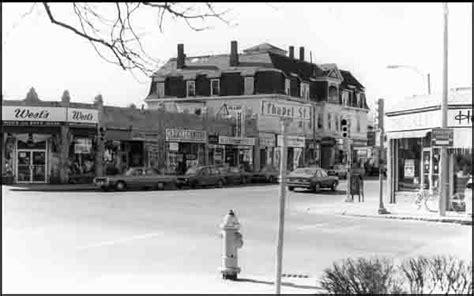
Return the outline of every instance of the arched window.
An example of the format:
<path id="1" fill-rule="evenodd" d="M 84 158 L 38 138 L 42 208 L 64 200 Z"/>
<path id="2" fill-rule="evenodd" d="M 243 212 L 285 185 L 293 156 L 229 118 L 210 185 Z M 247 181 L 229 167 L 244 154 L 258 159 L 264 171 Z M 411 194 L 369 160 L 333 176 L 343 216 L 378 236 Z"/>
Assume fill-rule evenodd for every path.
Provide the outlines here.
<path id="1" fill-rule="evenodd" d="M 328 102 L 337 103 L 338 103 L 338 90 L 336 86 L 330 85 L 328 91 Z"/>

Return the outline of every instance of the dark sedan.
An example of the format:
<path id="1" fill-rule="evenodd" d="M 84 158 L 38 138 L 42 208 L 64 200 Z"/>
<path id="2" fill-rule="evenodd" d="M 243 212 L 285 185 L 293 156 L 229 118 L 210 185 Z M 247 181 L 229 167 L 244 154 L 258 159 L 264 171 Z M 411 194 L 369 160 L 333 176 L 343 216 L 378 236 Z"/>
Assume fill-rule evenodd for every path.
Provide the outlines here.
<path id="1" fill-rule="evenodd" d="M 163 189 L 167 186 L 174 185 L 176 178 L 173 176 L 168 176 L 159 174 L 156 170 L 152 168 L 135 167 L 129 169 L 126 173 L 122 175 L 118 175 L 102 177 L 98 177 L 94 178 L 94 184 L 99 188 L 103 190 L 115 189 L 121 191 L 132 188 L 142 188 Z"/>
<path id="2" fill-rule="evenodd" d="M 302 188 L 309 189 L 316 192 L 323 188 L 328 188 L 332 190 L 332 191 L 336 191 L 339 181 L 337 177 L 332 176 L 328 176 L 325 170 L 321 168 L 317 167 L 308 167 L 306 168 L 298 168 L 289 174 L 287 178 L 287 185 L 289 190 L 292 191 L 296 188 Z"/>
<path id="3" fill-rule="evenodd" d="M 252 182 L 259 182 L 274 183 L 278 183 L 279 173 L 279 171 L 275 168 L 271 166 L 267 166 L 263 168 L 262 168 L 260 172 L 257 172 L 253 173 L 252 178 Z"/>
<path id="4" fill-rule="evenodd" d="M 218 168 L 225 181 L 225 184 L 245 184 L 251 181 L 252 174 L 243 170 L 243 169 L 236 167 L 222 167 Z"/>
<path id="5" fill-rule="evenodd" d="M 177 177 L 176 184 L 178 188 L 189 187 L 193 188 L 208 186 L 222 187 L 225 183 L 224 178 L 220 172 L 216 167 L 210 166 L 203 166 L 199 167 L 195 167 L 188 169 L 184 175 Z"/>

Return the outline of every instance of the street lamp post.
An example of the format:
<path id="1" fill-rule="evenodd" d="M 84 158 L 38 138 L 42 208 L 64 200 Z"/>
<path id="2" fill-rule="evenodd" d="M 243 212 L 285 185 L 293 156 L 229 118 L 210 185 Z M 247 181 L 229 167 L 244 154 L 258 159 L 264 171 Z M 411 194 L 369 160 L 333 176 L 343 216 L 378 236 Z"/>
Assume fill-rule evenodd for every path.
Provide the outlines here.
<path id="1" fill-rule="evenodd" d="M 448 7 L 447 3 L 443 3 L 444 17 L 444 23 L 443 46 L 443 89 L 441 106 L 442 120 L 442 128 L 447 129 L 447 108 L 448 86 Z M 439 210 L 440 216 L 446 216 L 446 203 L 448 196 L 448 189 L 449 185 L 448 170 L 449 169 L 448 162 L 447 148 L 444 146 L 441 147 L 440 164 L 440 191 Z"/>
<path id="2" fill-rule="evenodd" d="M 414 71 L 423 77 L 424 80 L 426 75 L 426 77 L 427 83 L 427 90 L 428 94 L 431 94 L 431 84 L 430 73 L 425 74 L 415 67 L 410 65 L 388 65 L 387 68 L 390 69 L 406 68 L 410 69 Z"/>

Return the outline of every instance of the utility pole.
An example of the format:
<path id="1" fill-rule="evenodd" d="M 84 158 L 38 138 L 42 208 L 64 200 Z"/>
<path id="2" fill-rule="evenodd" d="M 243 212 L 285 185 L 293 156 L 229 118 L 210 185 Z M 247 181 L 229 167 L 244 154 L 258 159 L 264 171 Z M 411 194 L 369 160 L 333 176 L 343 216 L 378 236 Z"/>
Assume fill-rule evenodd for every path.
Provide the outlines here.
<path id="1" fill-rule="evenodd" d="M 288 121 L 285 119 L 281 119 L 282 142 L 282 148 L 280 164 L 280 188 L 279 211 L 279 223 L 277 243 L 277 255 L 276 268 L 275 293 L 280 295 L 281 289 L 282 264 L 283 254 L 283 248 L 284 226 L 285 209 L 286 187 L 286 177 L 287 149 L 287 137 L 286 133 Z"/>
<path id="2" fill-rule="evenodd" d="M 384 159 L 383 155 L 384 153 L 384 99 L 378 99 L 378 121 L 380 134 L 379 159 L 379 205 L 378 214 L 386 214 L 390 213 L 385 209 L 383 202 L 383 175 Z"/>
<path id="3" fill-rule="evenodd" d="M 447 128 L 447 107 L 448 85 L 448 4 L 443 2 L 444 18 L 444 29 L 443 52 L 443 89 L 441 109 L 442 115 L 442 128 Z M 440 165 L 440 191 L 439 210 L 440 216 L 446 216 L 446 204 L 448 196 L 447 196 L 449 184 L 448 175 L 448 160 L 447 149 L 445 146 L 441 146 Z"/>
<path id="4" fill-rule="evenodd" d="M 344 139 L 345 143 L 344 143 L 346 148 L 347 154 L 347 184 L 346 197 L 345 202 L 351 202 L 353 201 L 351 197 L 350 191 L 351 187 L 351 183 L 352 163 L 352 159 L 351 142 L 351 138 L 348 138 Z"/>

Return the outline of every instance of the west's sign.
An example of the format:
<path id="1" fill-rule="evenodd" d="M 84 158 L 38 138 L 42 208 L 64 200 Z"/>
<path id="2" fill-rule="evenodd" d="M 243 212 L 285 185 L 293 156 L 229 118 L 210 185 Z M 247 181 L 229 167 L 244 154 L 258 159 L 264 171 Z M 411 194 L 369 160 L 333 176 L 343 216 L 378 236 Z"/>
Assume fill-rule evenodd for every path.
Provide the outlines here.
<path id="1" fill-rule="evenodd" d="M 60 121 L 62 122 L 66 121 L 66 108 L 60 107 L 46 107 L 12 106 L 2 106 L 2 121 L 39 121 L 56 122 Z"/>
<path id="2" fill-rule="evenodd" d="M 49 107 L 27 106 L 2 106 L 2 121 L 9 122 L 27 122 L 32 123 L 36 122 L 53 123 L 61 122 L 84 123 L 94 124 L 98 123 L 98 110 L 94 109 L 84 109 L 61 107 Z"/>
<path id="3" fill-rule="evenodd" d="M 261 108 L 261 113 L 263 116 L 267 116 L 284 118 L 288 118 L 300 120 L 310 120 L 311 114 L 311 107 L 308 105 L 297 104 L 295 103 L 279 102 L 263 100 Z"/>
<path id="4" fill-rule="evenodd" d="M 68 108 L 68 113 L 67 120 L 68 122 L 81 123 L 90 123 L 94 124 L 98 122 L 98 110 L 90 109 L 84 109 Z"/>

